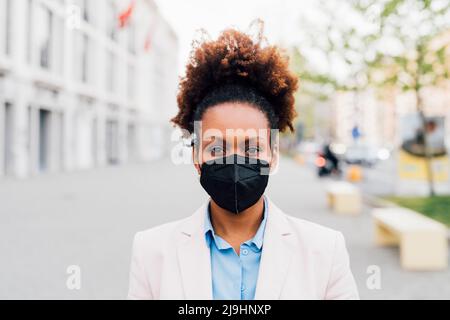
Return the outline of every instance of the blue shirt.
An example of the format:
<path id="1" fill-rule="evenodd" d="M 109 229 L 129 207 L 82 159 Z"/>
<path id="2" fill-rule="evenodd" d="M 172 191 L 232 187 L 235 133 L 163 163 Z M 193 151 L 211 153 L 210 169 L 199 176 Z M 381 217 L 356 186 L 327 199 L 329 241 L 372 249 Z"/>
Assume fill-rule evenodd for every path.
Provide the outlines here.
<path id="1" fill-rule="evenodd" d="M 253 300 L 255 295 L 256 286 L 258 275 L 263 243 L 264 232 L 268 210 L 267 209 L 267 201 L 264 196 L 264 208 L 263 219 L 254 237 L 240 245 L 240 254 L 238 255 L 230 244 L 215 233 L 211 223 L 209 205 L 207 207 L 205 218 L 205 236 L 207 245 L 210 249 L 213 299 L 224 300 Z"/>

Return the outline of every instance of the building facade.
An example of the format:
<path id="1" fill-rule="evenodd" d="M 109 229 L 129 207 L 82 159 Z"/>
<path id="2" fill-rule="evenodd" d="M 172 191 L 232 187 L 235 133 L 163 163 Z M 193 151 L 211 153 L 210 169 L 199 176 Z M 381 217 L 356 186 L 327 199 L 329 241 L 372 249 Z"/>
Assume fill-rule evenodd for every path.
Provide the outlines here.
<path id="1" fill-rule="evenodd" d="M 166 143 L 170 128 L 169 119 L 176 111 L 177 66 L 178 48 L 177 37 L 151 0 L 12 0 L 0 0 L 0 176 L 26 177 L 45 172 L 68 171 L 136 161 L 145 161 L 161 157 L 168 151 Z M 120 27 L 119 16 L 131 8 L 125 25 Z"/>
<path id="2" fill-rule="evenodd" d="M 332 99 L 334 109 L 332 130 L 334 139 L 341 143 L 348 144 L 354 143 L 351 133 L 355 124 L 361 127 L 362 133 L 361 140 L 367 144 L 396 148 L 402 143 L 402 121 L 406 116 L 417 113 L 417 98 L 414 92 L 395 89 L 391 87 L 378 92 L 374 88 L 365 90 L 359 93 L 353 92 L 338 92 Z M 423 111 L 427 117 L 443 117 L 445 124 L 445 138 L 448 150 L 450 150 L 450 80 L 442 78 L 437 84 L 422 88 L 420 95 Z M 437 50 L 444 47 L 445 63 L 441 68 L 447 68 L 447 72 L 450 73 L 450 31 L 445 31 L 430 42 L 430 50 Z M 445 69 L 434 71 L 442 74 Z"/>
<path id="3" fill-rule="evenodd" d="M 352 130 L 355 126 L 359 127 L 361 133 L 360 142 L 364 144 L 379 147 L 396 148 L 402 143 L 402 121 L 404 117 L 417 112 L 416 99 L 413 92 L 400 92 L 393 90 L 384 90 L 382 98 L 378 97 L 375 90 L 367 90 L 361 93 L 349 92 L 340 92 L 335 95 L 332 101 L 333 105 L 332 122 L 332 136 L 335 141 L 347 145 L 351 145 L 355 143 L 352 134 Z M 450 147 L 450 84 L 446 83 L 436 87 L 424 88 L 421 94 L 423 101 L 423 105 L 425 114 L 430 117 L 441 117 L 445 119 L 445 130 L 447 147 Z"/>
<path id="4" fill-rule="evenodd" d="M 358 128 L 360 135 L 357 139 L 360 144 L 382 147 L 391 147 L 395 136 L 395 129 L 393 108 L 383 101 L 377 99 L 376 94 L 374 90 L 367 90 L 359 92 L 337 92 L 332 99 L 332 137 L 335 142 L 341 143 L 350 146 L 356 143 L 356 141 L 352 134 L 353 128 Z"/>

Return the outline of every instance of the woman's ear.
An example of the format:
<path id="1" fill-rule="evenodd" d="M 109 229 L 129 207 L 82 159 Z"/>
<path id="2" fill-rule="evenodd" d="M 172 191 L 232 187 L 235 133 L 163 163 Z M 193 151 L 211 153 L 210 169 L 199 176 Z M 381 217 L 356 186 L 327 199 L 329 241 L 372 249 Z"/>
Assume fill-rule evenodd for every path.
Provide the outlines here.
<path id="1" fill-rule="evenodd" d="M 201 173 L 201 171 L 200 164 L 198 162 L 198 154 L 194 145 L 192 148 L 192 157 L 194 166 L 200 176 Z"/>
<path id="2" fill-rule="evenodd" d="M 271 175 L 277 172 L 279 163 L 279 151 L 278 144 L 274 144 L 272 149 L 271 150 L 270 169 L 270 173 Z"/>

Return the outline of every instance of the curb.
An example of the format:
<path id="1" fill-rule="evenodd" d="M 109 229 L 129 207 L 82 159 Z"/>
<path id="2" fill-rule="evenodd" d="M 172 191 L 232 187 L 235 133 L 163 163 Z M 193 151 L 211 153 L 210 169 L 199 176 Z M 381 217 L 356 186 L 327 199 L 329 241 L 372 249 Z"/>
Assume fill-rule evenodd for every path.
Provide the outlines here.
<path id="1" fill-rule="evenodd" d="M 384 199 L 380 198 L 379 197 L 367 194 L 363 194 L 362 196 L 365 203 L 373 207 L 379 208 L 392 207 L 400 207 L 400 206 L 394 203 Z"/>

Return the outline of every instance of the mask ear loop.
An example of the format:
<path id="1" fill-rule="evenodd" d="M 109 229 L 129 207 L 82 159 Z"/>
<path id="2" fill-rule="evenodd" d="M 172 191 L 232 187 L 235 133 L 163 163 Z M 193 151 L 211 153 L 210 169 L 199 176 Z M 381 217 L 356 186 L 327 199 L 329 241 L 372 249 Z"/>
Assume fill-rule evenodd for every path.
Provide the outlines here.
<path id="1" fill-rule="evenodd" d="M 200 169 L 200 175 L 203 166 L 204 165 L 200 164 L 199 158 L 199 154 L 200 150 L 198 149 L 199 147 L 197 136 L 194 132 L 192 135 L 191 141 L 189 146 L 193 148 L 194 160 L 193 158 L 194 164 L 198 164 L 198 165 Z"/>
<path id="2" fill-rule="evenodd" d="M 277 148 L 278 147 L 276 143 L 273 142 L 274 137 L 273 138 L 272 130 L 279 130 L 277 129 L 270 129 L 269 138 L 269 145 L 271 152 L 271 159 L 269 163 L 269 173 L 266 175 L 270 175 L 272 174 L 271 170 L 273 165 L 274 158 L 277 156 L 278 152 L 274 152 Z M 279 136 L 277 135 L 276 135 L 275 136 Z"/>

